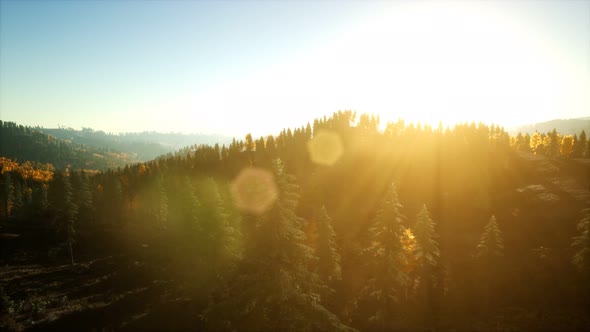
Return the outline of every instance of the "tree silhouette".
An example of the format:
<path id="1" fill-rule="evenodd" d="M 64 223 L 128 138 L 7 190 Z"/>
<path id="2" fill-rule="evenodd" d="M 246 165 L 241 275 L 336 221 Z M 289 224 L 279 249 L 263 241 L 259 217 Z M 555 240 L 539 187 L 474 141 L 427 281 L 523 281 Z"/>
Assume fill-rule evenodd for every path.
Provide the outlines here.
<path id="1" fill-rule="evenodd" d="M 480 267 L 480 277 L 479 277 L 484 299 L 482 303 L 488 311 L 492 301 L 493 295 L 497 284 L 497 280 L 499 273 L 500 258 L 504 255 L 504 246 L 501 232 L 496 221 L 496 217 L 492 215 L 488 223 L 485 225 L 484 230 L 479 243 L 477 246 L 476 257 Z"/>
<path id="2" fill-rule="evenodd" d="M 90 185 L 89 180 L 86 174 L 82 169 L 78 172 L 74 171 L 70 172 L 71 184 L 72 182 L 73 198 L 74 203 L 78 208 L 78 221 L 89 222 L 93 221 L 94 217 L 94 206 L 92 193 L 90 189 Z"/>
<path id="3" fill-rule="evenodd" d="M 319 212 L 317 220 L 317 245 L 316 254 L 318 257 L 318 273 L 326 283 L 341 279 L 342 276 L 340 262 L 340 255 L 338 252 L 335 240 L 335 233 L 332 225 L 332 221 L 327 212 L 325 206 L 322 206 Z"/>
<path id="4" fill-rule="evenodd" d="M 1 184 L 2 204 L 5 219 L 8 219 L 10 211 L 10 206 L 12 205 L 14 197 L 13 191 L 13 187 L 11 175 L 9 172 L 1 172 L 0 174 L 2 182 Z"/>
<path id="5" fill-rule="evenodd" d="M 77 217 L 78 209 L 73 200 L 73 191 L 69 176 L 60 171 L 55 173 L 55 176 L 49 187 L 48 198 L 49 202 L 49 206 L 54 216 L 54 222 L 61 238 L 67 243 L 71 260 L 71 264 L 74 265 L 73 246 L 76 234 L 75 224 Z"/>
<path id="6" fill-rule="evenodd" d="M 401 240 L 404 230 L 402 223 L 405 217 L 401 212 L 402 205 L 400 204 L 395 184 L 391 184 L 380 204 L 369 231 L 369 245 L 365 250 L 370 258 L 369 262 L 371 269 L 371 274 L 362 292 L 367 297 L 377 303 L 377 309 L 369 319 L 381 330 L 389 330 L 395 303 L 399 301 L 401 290 L 407 281 L 407 276 L 403 269 L 406 258 Z"/>
<path id="7" fill-rule="evenodd" d="M 493 260 L 499 257 L 503 256 L 504 248 L 502 236 L 496 220 L 495 216 L 492 215 L 489 221 L 485 227 L 479 243 L 477 246 L 477 251 L 476 256 L 481 259 L 486 260 Z"/>
<path id="8" fill-rule="evenodd" d="M 417 221 L 414 227 L 414 235 L 416 239 L 416 258 L 420 266 L 435 266 L 438 264 L 438 260 L 440 253 L 436 239 L 438 237 L 435 231 L 435 224 L 431 217 L 425 204 L 424 204 L 417 216 Z"/>

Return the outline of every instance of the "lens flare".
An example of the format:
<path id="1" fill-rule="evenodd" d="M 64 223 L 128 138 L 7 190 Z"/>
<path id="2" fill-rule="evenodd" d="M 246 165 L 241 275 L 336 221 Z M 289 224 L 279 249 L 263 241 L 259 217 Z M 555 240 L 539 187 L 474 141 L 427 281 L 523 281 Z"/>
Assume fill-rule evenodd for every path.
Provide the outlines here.
<path id="1" fill-rule="evenodd" d="M 337 162 L 343 154 L 343 145 L 340 136 L 335 132 L 328 130 L 320 130 L 307 144 L 307 146 L 310 158 L 314 163 L 330 166 Z"/>
<path id="2" fill-rule="evenodd" d="M 264 169 L 251 167 L 243 169 L 233 181 L 230 188 L 233 201 L 236 207 L 242 211 L 258 215 L 262 214 L 272 207 L 278 197 L 278 190 L 272 173 Z"/>

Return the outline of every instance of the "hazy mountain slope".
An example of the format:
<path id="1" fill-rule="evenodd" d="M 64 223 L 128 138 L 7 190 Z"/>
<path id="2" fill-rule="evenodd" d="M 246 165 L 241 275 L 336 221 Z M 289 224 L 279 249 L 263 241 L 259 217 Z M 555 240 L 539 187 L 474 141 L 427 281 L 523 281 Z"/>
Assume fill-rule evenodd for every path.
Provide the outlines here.
<path id="1" fill-rule="evenodd" d="M 19 125 L 13 122 L 6 122 L 0 121 L 0 156 L 11 158 L 22 162 L 27 161 L 49 163 L 58 168 L 70 167 L 75 168 L 102 170 L 110 168 L 120 167 L 139 161 L 135 154 L 123 153 L 117 151 L 104 148 L 99 148 L 75 143 L 70 140 L 61 139 L 45 133 L 36 128 Z"/>
<path id="2" fill-rule="evenodd" d="M 512 134 L 515 134 L 519 132 L 526 133 L 524 132 L 533 133 L 535 130 L 541 133 L 545 133 L 551 131 L 555 128 L 559 133 L 566 134 L 578 134 L 584 129 L 588 134 L 590 131 L 590 117 L 581 117 L 583 118 L 565 119 L 557 119 L 539 123 L 526 125 L 515 128 L 509 132 Z"/>
<path id="3" fill-rule="evenodd" d="M 67 140 L 77 144 L 113 150 L 135 155 L 139 160 L 144 161 L 150 160 L 167 153 L 175 151 L 187 146 L 197 144 L 206 144 L 213 145 L 217 143 L 222 144 L 231 143 L 231 138 L 220 135 L 190 134 L 172 133 L 145 132 L 137 133 L 112 134 L 87 128 L 80 130 L 76 130 L 72 128 L 39 128 L 38 130 L 56 137 Z"/>

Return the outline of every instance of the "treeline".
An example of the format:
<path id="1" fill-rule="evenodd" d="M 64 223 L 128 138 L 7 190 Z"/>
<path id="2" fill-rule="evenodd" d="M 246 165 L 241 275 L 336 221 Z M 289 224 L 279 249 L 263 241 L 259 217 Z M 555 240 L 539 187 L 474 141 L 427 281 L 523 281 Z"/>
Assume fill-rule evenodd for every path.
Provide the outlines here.
<path id="1" fill-rule="evenodd" d="M 511 144 L 517 151 L 533 152 L 540 155 L 545 155 L 551 157 L 578 158 L 590 158 L 590 145 L 585 131 L 583 129 L 579 134 L 569 135 L 561 135 L 554 129 L 546 133 L 540 133 L 536 131 L 532 134 L 527 133 L 523 134 L 519 132 L 516 137 L 511 137 Z"/>
<path id="2" fill-rule="evenodd" d="M 56 168 L 63 169 L 67 168 L 80 169 L 105 170 L 107 169 L 121 167 L 131 163 L 135 163 L 139 161 L 134 155 L 104 148 L 91 146 L 75 143 L 70 140 L 57 138 L 43 132 L 41 128 L 35 128 L 19 125 L 13 122 L 4 122 L 0 120 L 0 156 L 15 159 L 21 162 L 27 161 L 53 164 Z"/>
<path id="3" fill-rule="evenodd" d="M 114 152 L 122 152 L 136 157 L 136 162 L 150 160 L 160 156 L 197 142 L 201 144 L 229 143 L 228 137 L 217 135 L 193 134 L 167 133 L 150 132 L 128 133 L 115 134 L 89 128 L 82 128 L 82 130 L 76 130 L 72 128 L 61 127 L 56 129 L 40 128 L 36 128 L 42 132 L 58 138 L 71 141 L 73 143 Z"/>
<path id="4" fill-rule="evenodd" d="M 256 138 L 249 135 L 228 145 L 196 146 L 174 155 L 92 175 L 79 171 L 57 170 L 50 182 L 19 179 L 18 172 L 2 171 L 3 189 L 7 178 L 17 178 L 34 193 L 28 213 L 38 216 L 38 222 L 51 224 L 57 243 L 64 244 L 73 262 L 86 243 L 77 240 L 81 233 L 99 229 L 111 229 L 110 243 L 143 264 L 153 266 L 151 273 L 165 276 L 198 299 L 199 328 L 218 330 L 395 330 L 433 329 L 437 327 L 472 329 L 475 321 L 484 322 L 498 308 L 521 307 L 545 310 L 556 306 L 578 308 L 588 303 L 583 291 L 588 291 L 588 213 L 580 219 L 577 210 L 560 210 L 561 224 L 554 225 L 560 232 L 548 233 L 538 218 L 547 210 L 561 207 L 526 201 L 513 189 L 539 179 L 525 173 L 513 148 L 517 143 L 499 126 L 470 123 L 448 128 L 392 122 L 381 127 L 378 117 L 346 111 L 318 119 L 304 127 L 283 130 L 279 135 Z M 3 191 L 2 197 L 10 204 L 11 196 Z"/>
<path id="5" fill-rule="evenodd" d="M 28 161 L 22 164 L 4 157 L 0 157 L 0 213 L 6 220 L 10 217 L 15 217 L 21 219 L 28 219 L 33 217 L 33 213 L 41 212 L 47 207 L 47 184 L 53 179 L 54 169 L 51 164 L 32 163 Z"/>

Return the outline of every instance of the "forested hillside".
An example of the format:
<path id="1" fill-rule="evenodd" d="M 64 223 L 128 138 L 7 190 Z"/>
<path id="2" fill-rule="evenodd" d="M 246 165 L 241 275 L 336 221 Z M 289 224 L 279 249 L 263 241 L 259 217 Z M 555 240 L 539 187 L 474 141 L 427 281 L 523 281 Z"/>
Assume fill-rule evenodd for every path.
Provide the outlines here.
<path id="1" fill-rule="evenodd" d="M 578 134 L 582 131 L 590 132 L 590 117 L 583 117 L 585 118 L 565 119 L 559 119 L 538 123 L 521 126 L 515 129 L 515 133 L 519 131 L 533 133 L 534 131 L 543 132 L 548 132 L 554 129 L 563 134 L 567 134 L 571 135 Z"/>
<path id="2" fill-rule="evenodd" d="M 573 136 L 553 132 L 510 135 L 500 126 L 469 123 L 437 128 L 398 121 L 381 125 L 378 117 L 346 111 L 316 120 L 306 126 L 281 131 L 279 135 L 256 138 L 249 135 L 228 145 L 199 145 L 151 161 L 91 174 L 74 165 L 66 170 L 3 159 L 1 166 L 2 263 L 15 267 L 0 273 L 1 308 L 3 328 L 68 329 L 251 331 L 455 331 L 590 330 L 589 304 L 590 242 L 590 145 L 584 131 Z"/>
<path id="3" fill-rule="evenodd" d="M 111 168 L 121 167 L 131 163 L 139 161 L 136 154 L 128 153 L 124 153 L 103 147 L 95 147 L 81 144 L 65 139 L 61 139 L 43 132 L 42 128 L 35 128 L 19 125 L 13 122 L 4 122 L 0 120 L 0 156 L 11 158 L 21 161 L 27 161 L 45 163 L 51 163 L 55 168 L 64 169 L 68 167 L 79 169 L 104 170 Z"/>
<path id="4" fill-rule="evenodd" d="M 87 128 L 81 130 L 77 130 L 70 128 L 61 127 L 56 129 L 42 128 L 35 128 L 40 131 L 55 137 L 70 141 L 75 144 L 79 144 L 96 148 L 122 152 L 134 156 L 141 161 L 147 161 L 190 145 L 199 144 L 227 144 L 232 140 L 227 137 L 220 135 L 189 134 L 148 132 L 134 133 L 112 134 Z"/>

